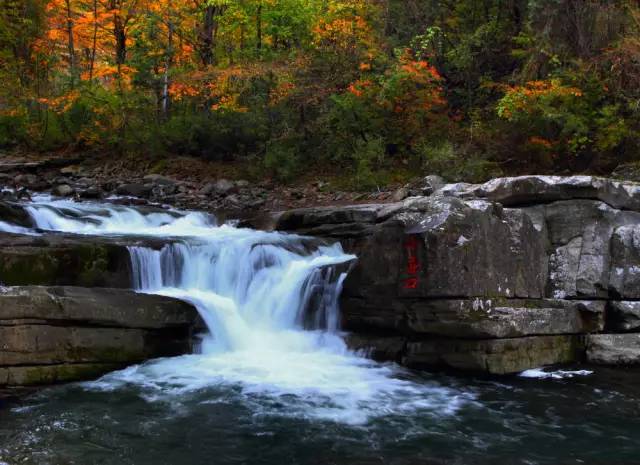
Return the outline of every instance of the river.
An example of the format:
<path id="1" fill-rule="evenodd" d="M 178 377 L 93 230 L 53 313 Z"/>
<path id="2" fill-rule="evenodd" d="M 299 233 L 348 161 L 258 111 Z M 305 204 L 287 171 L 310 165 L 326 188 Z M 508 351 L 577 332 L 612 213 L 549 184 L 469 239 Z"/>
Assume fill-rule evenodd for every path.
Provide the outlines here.
<path id="1" fill-rule="evenodd" d="M 347 349 L 340 331 L 338 299 L 347 264 L 355 259 L 340 247 L 296 236 L 250 230 L 217 223 L 214 217 L 199 212 L 147 211 L 105 203 L 77 203 L 40 197 L 27 207 L 38 228 L 30 230 L 0 223 L 0 229 L 33 234 L 59 231 L 91 235 L 134 235 L 172 238 L 161 250 L 143 247 L 129 247 L 136 291 L 176 297 L 193 303 L 210 330 L 202 335 L 199 353 L 151 361 L 106 375 L 99 380 L 47 388 L 0 410 L 0 465 L 29 464 L 412 464 L 466 463 L 489 464 L 640 463 L 640 374 L 636 371 L 598 369 L 555 371 L 530 371 L 520 376 L 500 378 L 463 377 L 410 371 L 393 364 L 379 364 Z"/>

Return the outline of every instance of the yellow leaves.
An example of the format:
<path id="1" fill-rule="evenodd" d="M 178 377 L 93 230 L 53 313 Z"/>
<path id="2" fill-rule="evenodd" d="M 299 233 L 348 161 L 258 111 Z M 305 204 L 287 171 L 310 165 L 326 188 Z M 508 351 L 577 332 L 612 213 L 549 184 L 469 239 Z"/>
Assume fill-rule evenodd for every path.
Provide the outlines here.
<path id="1" fill-rule="evenodd" d="M 269 105 L 275 106 L 290 96 L 296 88 L 295 83 L 286 81 L 278 84 L 275 88 L 270 91 L 269 98 Z"/>
<path id="2" fill-rule="evenodd" d="M 367 37 L 371 33 L 371 29 L 365 19 L 360 16 L 354 16 L 352 17 L 338 18 L 331 20 L 321 19 L 313 29 L 313 43 L 316 47 L 340 49 L 342 50 L 355 48 L 361 42 L 366 41 Z"/>
<path id="3" fill-rule="evenodd" d="M 80 96 L 80 93 L 77 89 L 72 91 L 68 93 L 57 97 L 47 98 L 38 98 L 37 102 L 47 107 L 52 111 L 56 113 L 61 114 L 67 112 L 75 102 Z"/>
<path id="4" fill-rule="evenodd" d="M 498 115 L 503 118 L 511 120 L 522 114 L 531 114 L 535 112 L 544 112 L 544 107 L 551 105 L 554 101 L 570 99 L 582 97 L 583 93 L 579 88 L 563 85 L 559 79 L 552 79 L 548 80 L 537 80 L 528 82 L 522 86 L 506 86 L 506 90 L 505 94 L 498 104 Z"/>

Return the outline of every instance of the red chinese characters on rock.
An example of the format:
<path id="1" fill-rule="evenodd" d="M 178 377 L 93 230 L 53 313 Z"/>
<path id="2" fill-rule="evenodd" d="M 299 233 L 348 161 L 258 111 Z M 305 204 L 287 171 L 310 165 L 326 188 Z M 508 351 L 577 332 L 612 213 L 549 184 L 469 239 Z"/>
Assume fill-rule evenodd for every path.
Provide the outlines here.
<path id="1" fill-rule="evenodd" d="M 418 241 L 415 236 L 409 236 L 404 243 L 404 247 L 407 252 L 407 261 L 406 272 L 408 276 L 404 281 L 403 286 L 404 289 L 417 289 L 419 282 L 418 278 L 419 268 L 420 265 L 418 259 Z"/>

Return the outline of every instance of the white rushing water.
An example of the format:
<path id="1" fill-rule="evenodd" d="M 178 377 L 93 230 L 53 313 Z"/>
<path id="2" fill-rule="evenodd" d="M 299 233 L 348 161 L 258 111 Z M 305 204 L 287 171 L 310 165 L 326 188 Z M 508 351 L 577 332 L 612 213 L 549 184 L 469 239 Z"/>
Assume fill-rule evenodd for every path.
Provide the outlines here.
<path id="1" fill-rule="evenodd" d="M 416 383 L 403 379 L 403 373 L 397 366 L 379 364 L 361 357 L 348 350 L 339 331 L 338 298 L 347 265 L 356 258 L 344 253 L 339 244 L 327 245 L 297 236 L 263 232 L 217 224 L 212 216 L 201 213 L 169 211 L 146 211 L 106 204 L 85 203 L 39 198 L 27 208 L 38 229 L 97 235 L 134 235 L 172 238 L 160 251 L 145 247 L 130 247 L 135 289 L 139 291 L 175 297 L 192 303 L 199 311 L 209 330 L 203 337 L 201 353 L 154 361 L 110 374 L 95 382 L 86 384 L 87 388 L 111 390 L 132 385 L 140 386 L 149 401 L 179 402 L 180 396 L 215 386 L 235 387 L 248 399 L 264 396 L 278 399 L 286 406 L 277 408 L 277 414 L 326 419 L 353 424 L 362 424 L 377 416 L 419 411 L 440 415 L 454 413 L 462 404 L 472 401 L 472 395 L 426 382 Z"/>

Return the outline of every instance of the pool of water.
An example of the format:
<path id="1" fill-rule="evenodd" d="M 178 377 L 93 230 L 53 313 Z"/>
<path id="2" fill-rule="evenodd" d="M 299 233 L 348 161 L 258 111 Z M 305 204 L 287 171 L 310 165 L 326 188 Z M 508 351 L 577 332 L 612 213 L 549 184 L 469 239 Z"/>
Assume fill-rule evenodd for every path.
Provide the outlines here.
<path id="1" fill-rule="evenodd" d="M 173 360 L 166 360 L 108 375 L 97 382 L 72 384 L 44 389 L 0 410 L 0 464 L 177 464 L 181 465 L 202 464 L 408 464 L 640 464 L 640 371 L 596 368 L 591 375 L 562 378 L 470 378 L 406 371 L 396 367 L 375 365 L 370 368 L 391 370 L 400 384 L 396 399 L 350 399 L 343 403 L 335 392 L 328 394 L 319 389 L 254 389 L 244 383 L 210 381 L 186 389 L 184 384 L 159 375 Z M 404 382 L 422 392 L 413 392 L 409 401 Z M 394 396 L 392 388 L 385 395 Z"/>

